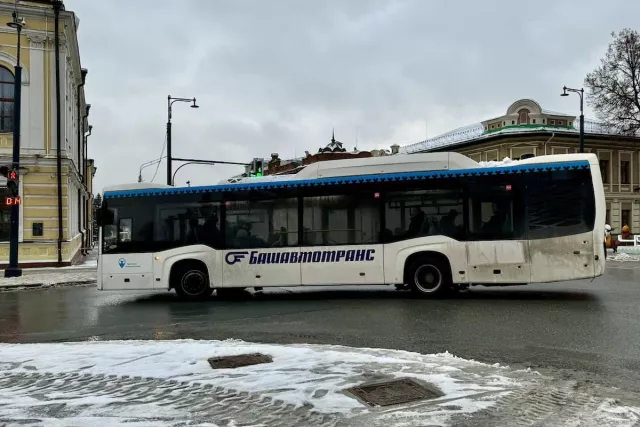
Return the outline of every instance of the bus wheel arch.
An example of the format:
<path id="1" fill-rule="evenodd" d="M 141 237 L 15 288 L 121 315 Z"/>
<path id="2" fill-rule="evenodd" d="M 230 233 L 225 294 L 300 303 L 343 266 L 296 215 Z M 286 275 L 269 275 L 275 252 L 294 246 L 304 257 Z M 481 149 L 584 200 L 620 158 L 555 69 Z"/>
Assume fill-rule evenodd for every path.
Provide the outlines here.
<path id="1" fill-rule="evenodd" d="M 176 262 L 171 266 L 169 278 L 170 288 L 174 288 L 176 292 L 180 297 L 193 300 L 207 297 L 211 295 L 213 291 L 210 285 L 210 281 L 208 269 L 206 265 L 203 261 L 195 259 L 184 259 Z"/>
<path id="2" fill-rule="evenodd" d="M 439 252 L 429 251 L 412 253 L 405 261 L 403 274 L 404 282 L 407 286 L 416 295 L 421 297 L 434 298 L 442 296 L 449 292 L 453 289 L 451 264 L 447 256 Z"/>

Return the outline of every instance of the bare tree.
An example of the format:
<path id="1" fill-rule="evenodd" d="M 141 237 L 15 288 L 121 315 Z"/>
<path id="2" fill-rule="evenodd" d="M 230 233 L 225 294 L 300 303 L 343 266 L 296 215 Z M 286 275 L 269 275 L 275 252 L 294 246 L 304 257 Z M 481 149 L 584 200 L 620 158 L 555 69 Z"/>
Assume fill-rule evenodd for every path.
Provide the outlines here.
<path id="1" fill-rule="evenodd" d="M 617 34 L 612 32 L 613 40 L 609 46 L 606 54 L 598 68 L 586 76 L 585 83 L 591 93 L 587 101 L 594 109 L 598 118 L 607 126 L 623 134 L 634 135 L 640 135 L 640 34 L 636 31 L 626 28 Z"/>

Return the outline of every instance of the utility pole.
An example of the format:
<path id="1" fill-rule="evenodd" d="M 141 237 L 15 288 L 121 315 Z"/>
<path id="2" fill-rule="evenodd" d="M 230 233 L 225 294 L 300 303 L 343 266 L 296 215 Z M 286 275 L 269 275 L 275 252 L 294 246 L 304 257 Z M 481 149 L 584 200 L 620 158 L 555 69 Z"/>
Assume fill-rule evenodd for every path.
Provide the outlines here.
<path id="1" fill-rule="evenodd" d="M 24 20 L 18 18 L 16 10 L 12 15 L 14 20 L 6 25 L 17 30 L 17 60 L 15 68 L 14 83 L 14 103 L 13 126 L 13 147 L 12 170 L 14 177 L 19 178 L 20 150 L 21 92 L 21 78 L 22 68 L 20 64 L 20 54 L 21 48 L 20 39 Z M 12 202 L 11 211 L 10 242 L 9 265 L 5 272 L 5 277 L 20 277 L 23 271 L 18 267 L 19 263 L 19 244 L 18 239 L 19 231 L 20 215 L 19 204 Z M 20 200 L 18 194 L 14 194 L 16 200 Z M 18 187 L 14 191 L 18 192 Z"/>
<path id="2" fill-rule="evenodd" d="M 172 148 L 172 125 L 171 121 L 172 115 L 172 104 L 175 102 L 192 102 L 191 108 L 200 108 L 196 103 L 196 98 L 188 99 L 190 98 L 175 98 L 168 95 L 167 99 L 168 101 L 168 120 L 166 125 L 167 139 L 167 174 L 166 178 L 167 182 L 167 185 L 173 185 L 172 178 L 172 156 L 171 152 Z"/>
<path id="3" fill-rule="evenodd" d="M 579 127 L 579 152 L 584 154 L 584 115 L 583 106 L 584 92 L 584 88 L 578 89 L 574 89 L 563 86 L 563 92 L 560 96 L 568 96 L 567 92 L 571 92 L 579 94 L 580 99 L 580 115 L 579 122 L 580 120 Z"/>

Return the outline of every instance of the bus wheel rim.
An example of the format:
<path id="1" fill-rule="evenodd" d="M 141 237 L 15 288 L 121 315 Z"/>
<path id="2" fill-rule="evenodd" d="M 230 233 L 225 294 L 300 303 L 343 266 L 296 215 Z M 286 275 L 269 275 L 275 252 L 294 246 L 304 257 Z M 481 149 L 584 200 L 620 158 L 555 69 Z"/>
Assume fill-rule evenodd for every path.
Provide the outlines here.
<path id="1" fill-rule="evenodd" d="M 192 296 L 196 296 L 200 294 L 205 290 L 206 284 L 206 278 L 204 274 L 200 271 L 196 270 L 192 270 L 183 275 L 181 282 L 181 287 L 184 292 L 188 295 Z"/>
<path id="2" fill-rule="evenodd" d="M 414 282 L 416 287 L 423 293 L 431 293 L 436 291 L 440 288 L 443 279 L 440 270 L 436 266 L 429 264 L 419 266 L 414 275 Z"/>

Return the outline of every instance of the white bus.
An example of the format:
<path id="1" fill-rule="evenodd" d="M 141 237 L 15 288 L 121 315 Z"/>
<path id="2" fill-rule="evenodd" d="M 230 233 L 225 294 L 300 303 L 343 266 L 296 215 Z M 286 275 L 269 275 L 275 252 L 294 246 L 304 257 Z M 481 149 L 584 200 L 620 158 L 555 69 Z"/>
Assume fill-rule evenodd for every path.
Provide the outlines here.
<path id="1" fill-rule="evenodd" d="M 230 180 L 211 186 L 179 188 L 161 185 L 135 184 L 105 189 L 100 218 L 100 250 L 97 287 L 101 290 L 171 290 L 190 300 L 209 296 L 215 288 L 220 295 L 248 288 L 281 287 L 315 285 L 359 285 L 382 284 L 411 289 L 417 296 L 438 296 L 450 290 L 471 285 L 506 285 L 550 282 L 599 277 L 605 270 L 604 244 L 605 199 L 597 157 L 593 154 L 575 154 L 534 157 L 501 167 L 485 167 L 459 153 L 432 153 L 320 162 L 306 166 L 294 174 Z"/>

